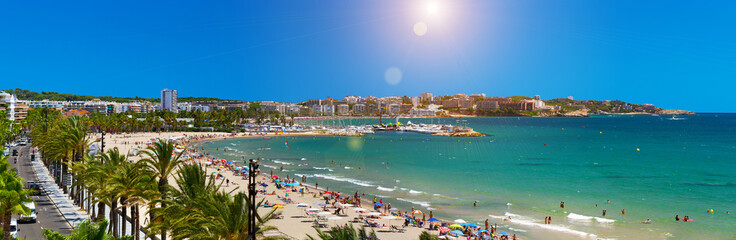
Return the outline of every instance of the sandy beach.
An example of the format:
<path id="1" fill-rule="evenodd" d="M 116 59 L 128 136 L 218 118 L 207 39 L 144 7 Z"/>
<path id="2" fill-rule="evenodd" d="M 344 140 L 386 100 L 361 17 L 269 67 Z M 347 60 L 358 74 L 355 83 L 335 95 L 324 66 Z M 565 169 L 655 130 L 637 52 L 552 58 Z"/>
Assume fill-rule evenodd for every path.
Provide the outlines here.
<path id="1" fill-rule="evenodd" d="M 326 230 L 333 226 L 344 226 L 351 223 L 357 228 L 364 227 L 366 218 L 376 225 L 372 228 L 380 239 L 417 239 L 421 231 L 426 231 L 430 222 L 425 222 L 421 228 L 410 223 L 407 227 L 403 226 L 405 221 L 403 216 L 395 216 L 390 212 L 381 207 L 380 212 L 375 212 L 371 199 L 362 199 L 361 206 L 335 204 L 336 194 L 324 194 L 324 189 L 301 183 L 300 176 L 288 176 L 295 180 L 296 186 L 278 189 L 271 175 L 271 169 L 260 169 L 262 172 L 258 179 L 260 185 L 257 189 L 261 192 L 257 196 L 258 201 L 264 199 L 271 206 L 280 204 L 276 212 L 280 217 L 269 221 L 267 225 L 278 227 L 279 232 L 271 232 L 266 235 L 274 235 L 281 234 L 292 238 L 303 239 L 308 235 L 316 236 L 318 232 L 314 229 L 315 220 L 319 219 L 316 223 L 321 225 L 321 229 Z M 106 148 L 116 148 L 122 153 L 128 153 L 130 161 L 138 161 L 142 157 L 134 153 L 142 151 L 152 142 L 156 139 L 166 139 L 176 141 L 178 145 L 187 146 L 187 164 L 199 164 L 205 167 L 207 173 L 217 172 L 218 180 L 224 181 L 223 190 L 228 191 L 234 190 L 241 191 L 246 191 L 247 179 L 240 175 L 234 169 L 241 166 L 224 162 L 220 159 L 214 159 L 205 152 L 198 152 L 200 144 L 205 141 L 209 141 L 234 138 L 249 138 L 280 135 L 301 135 L 312 136 L 320 133 L 273 133 L 253 135 L 247 133 L 243 134 L 199 132 L 164 132 L 158 133 L 105 134 Z M 423 217 L 430 218 L 430 213 L 418 213 L 414 215 L 419 221 Z M 279 179 L 284 179 L 287 175 L 275 169 L 273 173 Z M 399 212 L 411 215 L 411 209 L 393 209 Z M 272 207 L 261 207 L 259 212 L 264 213 L 271 211 Z M 92 140 L 99 140 L 100 134 L 92 134 Z M 335 211 L 339 206 L 343 206 L 339 214 L 335 215 Z M 325 209 L 325 195 L 330 199 Z M 339 193 L 344 197 L 355 193 Z M 300 187 L 304 187 L 304 193 L 299 192 Z M 438 234 L 437 230 L 429 231 L 434 234 Z M 170 179 L 170 183 L 175 183 L 174 179 Z M 147 218 L 142 221 L 147 223 Z M 398 230 L 391 227 L 395 226 Z"/>

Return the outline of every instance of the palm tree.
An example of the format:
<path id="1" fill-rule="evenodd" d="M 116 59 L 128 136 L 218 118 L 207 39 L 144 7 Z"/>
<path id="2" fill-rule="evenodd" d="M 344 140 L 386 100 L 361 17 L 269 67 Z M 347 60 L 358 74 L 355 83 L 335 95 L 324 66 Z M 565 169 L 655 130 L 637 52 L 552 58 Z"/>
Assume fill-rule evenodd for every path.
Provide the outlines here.
<path id="1" fill-rule="evenodd" d="M 163 220 L 169 222 L 156 222 L 150 226 L 152 230 L 158 230 L 164 227 L 169 227 L 172 239 L 219 239 L 246 240 L 248 236 L 249 217 L 248 208 L 252 204 L 248 199 L 246 194 L 242 192 L 232 195 L 232 192 L 224 192 L 220 190 L 222 182 L 216 183 L 212 177 L 208 179 L 203 169 L 197 165 L 183 165 L 176 178 L 179 189 L 173 189 L 167 207 L 157 209 L 157 214 L 169 216 Z M 258 220 L 258 236 L 262 237 L 265 231 L 276 229 L 275 227 L 262 225 L 272 218 L 274 209 L 266 214 L 255 216 Z M 270 237 L 262 239 L 283 239 L 280 237 Z"/>
<path id="2" fill-rule="evenodd" d="M 419 236 L 419 240 L 439 240 L 439 237 L 436 235 L 434 235 L 426 231 L 423 231 Z"/>
<path id="3" fill-rule="evenodd" d="M 131 206 L 128 200 L 136 195 L 142 184 L 146 184 L 144 177 L 146 173 L 144 170 L 145 166 L 142 162 L 132 163 L 125 161 L 113 171 L 116 173 L 109 177 L 107 183 L 108 189 L 115 194 L 114 198 L 117 198 L 122 205 L 120 207 L 123 221 L 122 224 L 121 232 L 126 232 L 126 225 L 125 223 L 127 215 L 127 207 Z M 113 224 L 115 225 L 113 235 L 118 238 L 117 229 L 117 225 L 120 225 L 115 217 Z M 113 211 L 118 212 L 117 208 Z"/>
<path id="4" fill-rule="evenodd" d="M 371 230 L 371 233 L 369 235 L 365 228 L 362 228 L 358 230 L 354 228 L 352 224 L 345 227 L 333 227 L 327 231 L 323 231 L 319 228 L 315 228 L 318 234 L 319 239 L 324 240 L 373 240 L 377 239 L 374 230 Z M 307 239 L 311 240 L 315 240 L 315 238 L 307 234 Z"/>
<path id="5" fill-rule="evenodd" d="M 182 162 L 181 157 L 184 151 L 174 154 L 175 145 L 171 142 L 164 140 L 159 140 L 148 147 L 147 150 L 142 151 L 142 154 L 148 157 L 140 161 L 146 164 L 149 170 L 158 181 L 158 190 L 160 194 L 161 202 L 161 208 L 166 208 L 166 200 L 168 196 L 167 193 L 170 187 L 168 179 L 177 169 Z M 161 240 L 166 240 L 167 229 L 163 228 L 161 231 Z M 153 215 L 152 221 L 156 218 Z"/>
<path id="6" fill-rule="evenodd" d="M 23 188 L 23 178 L 19 177 L 12 169 L 5 156 L 0 156 L 0 213 L 2 217 L 3 235 L 3 240 L 10 240 L 10 221 L 13 213 L 18 212 L 25 214 L 29 213 L 30 209 L 23 204 L 25 203 L 34 201 L 29 196 L 33 190 Z"/>
<path id="7" fill-rule="evenodd" d="M 65 236 L 57 232 L 51 230 L 47 228 L 43 229 L 42 233 L 43 237 L 47 240 L 115 240 L 116 238 L 110 234 L 106 233 L 105 229 L 109 223 L 105 220 L 93 223 L 88 220 L 78 224 L 69 236 Z M 129 240 L 133 238 L 129 236 L 125 236 L 127 237 L 117 238 L 117 240 Z"/>

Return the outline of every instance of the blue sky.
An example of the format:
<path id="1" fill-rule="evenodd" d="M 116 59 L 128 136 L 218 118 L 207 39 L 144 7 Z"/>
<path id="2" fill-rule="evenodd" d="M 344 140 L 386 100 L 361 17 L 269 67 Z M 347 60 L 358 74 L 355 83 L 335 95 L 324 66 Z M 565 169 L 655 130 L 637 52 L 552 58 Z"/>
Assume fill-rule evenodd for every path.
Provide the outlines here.
<path id="1" fill-rule="evenodd" d="M 0 6 L 0 88 L 18 88 L 79 94 L 156 97 L 163 88 L 177 89 L 180 96 L 205 96 L 247 100 L 299 101 L 309 98 L 341 98 L 347 95 L 379 96 L 414 95 L 427 91 L 437 94 L 484 93 L 490 96 L 541 95 L 544 99 L 573 96 L 577 99 L 617 99 L 638 103 L 651 103 L 661 107 L 706 112 L 736 112 L 731 96 L 736 88 L 736 26 L 733 19 L 735 1 L 698 1 L 568 0 L 551 1 L 543 0 L 448 0 L 292 1 L 258 1 L 4 1 Z M 396 84 L 388 83 L 384 74 L 390 68 L 400 69 L 402 79 Z M 426 35 L 418 36 L 413 30 L 418 21 L 427 24 Z"/>

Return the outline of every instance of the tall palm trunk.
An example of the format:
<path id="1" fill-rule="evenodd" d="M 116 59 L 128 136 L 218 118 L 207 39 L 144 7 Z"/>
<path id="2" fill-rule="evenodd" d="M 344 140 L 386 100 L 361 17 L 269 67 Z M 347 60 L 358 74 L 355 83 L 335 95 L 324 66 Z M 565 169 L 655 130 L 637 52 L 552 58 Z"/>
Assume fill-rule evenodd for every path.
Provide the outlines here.
<path id="1" fill-rule="evenodd" d="M 105 204 L 101 202 L 98 203 L 98 208 L 97 217 L 98 221 L 104 219 Z"/>
<path id="2" fill-rule="evenodd" d="M 3 240 L 9 240 L 10 238 L 10 222 L 12 213 L 9 208 L 3 214 L 2 218 L 3 234 Z"/>
<path id="3" fill-rule="evenodd" d="M 166 194 L 167 190 L 165 186 L 169 185 L 168 184 L 168 178 L 167 180 L 165 176 L 160 179 L 159 180 L 158 188 L 162 198 L 166 198 Z M 166 228 L 161 231 L 161 239 L 159 240 L 166 240 L 167 238 Z M 163 202 L 161 204 L 161 209 L 165 209 L 166 208 L 166 204 L 167 203 Z"/>
<path id="4" fill-rule="evenodd" d="M 140 234 L 139 236 L 140 230 L 140 219 L 139 206 L 137 205 L 136 204 L 134 210 L 133 208 L 134 213 L 132 214 L 134 218 L 134 224 L 133 229 L 134 227 L 134 232 L 135 240 L 140 240 Z"/>
<path id="5" fill-rule="evenodd" d="M 110 220 L 111 222 L 110 227 L 110 231 L 109 231 L 113 236 L 117 238 L 118 236 L 118 222 L 117 209 L 116 211 L 117 205 L 117 201 L 113 201 L 111 205 L 110 214 Z"/>
<path id="6" fill-rule="evenodd" d="M 124 235 L 126 234 L 126 226 L 128 221 L 127 220 L 127 208 L 123 205 L 122 208 L 122 219 L 121 234 Z M 121 204 L 124 204 L 125 204 L 126 198 L 121 198 L 121 201 L 120 199 Z"/>

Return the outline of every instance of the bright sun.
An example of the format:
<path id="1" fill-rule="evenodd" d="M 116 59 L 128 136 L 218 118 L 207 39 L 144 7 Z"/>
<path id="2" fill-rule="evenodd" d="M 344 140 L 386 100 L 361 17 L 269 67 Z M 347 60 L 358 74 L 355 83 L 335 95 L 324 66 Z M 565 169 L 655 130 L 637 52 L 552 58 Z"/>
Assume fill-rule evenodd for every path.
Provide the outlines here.
<path id="1" fill-rule="evenodd" d="M 433 15 L 437 13 L 438 11 L 438 4 L 436 2 L 432 2 L 427 5 L 427 11 L 428 13 Z"/>

